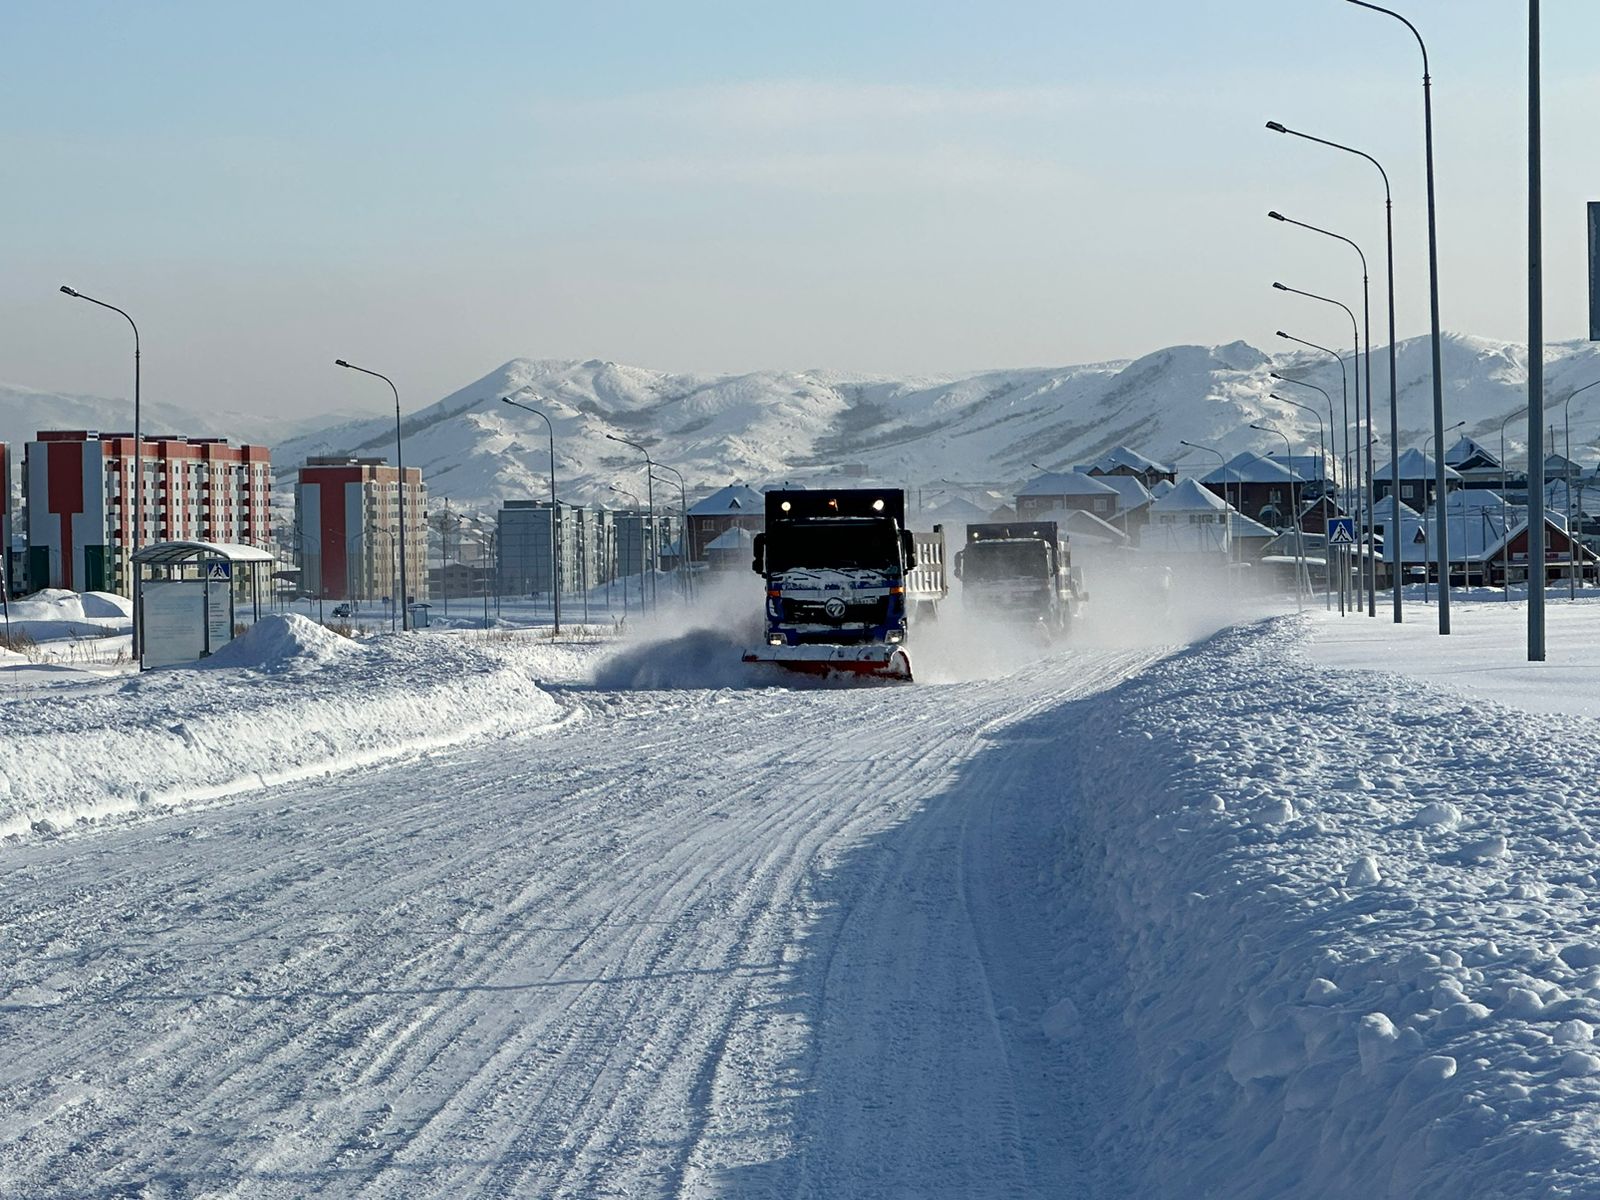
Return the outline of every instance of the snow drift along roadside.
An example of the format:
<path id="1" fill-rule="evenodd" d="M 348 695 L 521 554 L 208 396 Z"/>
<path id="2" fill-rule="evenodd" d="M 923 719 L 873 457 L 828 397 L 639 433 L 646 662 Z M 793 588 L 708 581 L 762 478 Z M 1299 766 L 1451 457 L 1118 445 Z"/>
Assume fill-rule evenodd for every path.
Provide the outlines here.
<path id="1" fill-rule="evenodd" d="M 1141 1077 L 1122 1121 L 1107 1135 L 1147 1146 L 1158 1195 L 1308 1198 L 1600 1195 L 1600 1138 L 1592 1121 L 1600 1089 L 1600 924 L 1589 901 L 1600 881 L 1600 844 L 1593 834 L 1600 752 L 1595 721 L 1534 715 L 1460 700 L 1391 675 L 1314 671 L 1301 652 L 1307 624 L 1291 619 L 1231 632 L 1163 663 L 1090 707 L 1082 726 L 1084 811 L 1068 821 L 1061 886 L 1092 895 L 1127 956 L 1123 1015 Z"/>
<path id="2" fill-rule="evenodd" d="M 554 652 L 519 642 L 483 647 L 458 639 L 413 634 L 364 643 L 343 638 L 298 615 L 267 617 L 224 651 L 194 669 L 168 669 L 135 676 L 118 688 L 73 697 L 15 701 L 6 706 L 4 739 L 0 739 L 0 837 L 55 832 L 82 821 L 211 798 L 234 791 L 383 760 L 502 729 L 524 729 L 553 721 L 561 710 L 531 673 L 549 667 Z"/>

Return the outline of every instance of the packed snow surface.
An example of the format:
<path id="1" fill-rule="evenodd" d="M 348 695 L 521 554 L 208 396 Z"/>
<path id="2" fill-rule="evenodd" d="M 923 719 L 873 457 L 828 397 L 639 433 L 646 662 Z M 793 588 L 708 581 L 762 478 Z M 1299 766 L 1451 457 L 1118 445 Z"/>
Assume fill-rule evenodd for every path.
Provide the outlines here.
<path id="1" fill-rule="evenodd" d="M 979 635 L 956 619 L 914 646 L 920 685 L 864 688 L 753 686 L 725 660 L 742 635 L 729 621 L 649 629 L 610 649 L 413 634 L 342 649 L 287 620 L 236 651 L 248 665 L 174 671 L 7 706 L 0 801 L 22 819 L 0 856 L 0 1195 L 666 1196 L 1522 1197 L 1600 1195 L 1600 931 L 1588 901 L 1600 873 L 1594 720 L 1508 707 L 1429 678 L 1325 665 L 1318 657 L 1367 618 L 1279 617 L 1228 624 L 1181 603 L 1132 623 L 1089 617 L 1066 646 Z M 205 772 L 232 783 L 201 797 L 180 790 Z M 1455 620 L 1472 629 L 1484 606 L 1461 604 Z M 132 788 L 160 801 L 113 807 Z"/>

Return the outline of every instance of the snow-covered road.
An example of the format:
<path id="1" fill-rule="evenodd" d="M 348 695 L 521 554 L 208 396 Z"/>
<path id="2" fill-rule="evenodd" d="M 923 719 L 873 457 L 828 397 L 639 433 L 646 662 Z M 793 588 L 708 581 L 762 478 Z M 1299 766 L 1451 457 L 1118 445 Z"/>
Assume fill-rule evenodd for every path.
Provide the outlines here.
<path id="1" fill-rule="evenodd" d="M 0 1060 L 0 1196 L 62 1196 L 1101 1196 L 1131 1188 L 1128 1164 L 1108 1161 L 1101 1136 L 1119 1085 L 1113 1005 L 1055 1003 L 1063 974 L 1093 980 L 1098 964 L 1060 962 L 1062 909 L 1042 898 L 1058 884 L 1060 845 L 1041 833 L 1040 813 L 1068 802 L 1076 781 L 1061 733 L 1075 703 L 1142 670 L 1156 650 L 1072 651 L 1014 673 L 956 684 L 851 690 L 609 690 L 576 684 L 554 690 L 570 717 L 529 735 L 501 736 L 59 840 L 25 841 L 0 854 Z"/>

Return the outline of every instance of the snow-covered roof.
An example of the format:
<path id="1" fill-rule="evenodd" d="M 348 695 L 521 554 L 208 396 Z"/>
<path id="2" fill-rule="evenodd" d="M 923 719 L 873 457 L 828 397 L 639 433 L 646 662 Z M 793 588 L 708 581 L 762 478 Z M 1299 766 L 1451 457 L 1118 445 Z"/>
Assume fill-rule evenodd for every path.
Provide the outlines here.
<path id="1" fill-rule="evenodd" d="M 753 551 L 755 535 L 753 531 L 734 525 L 706 544 L 706 551 Z"/>
<path id="2" fill-rule="evenodd" d="M 1481 459 L 1487 466 L 1498 469 L 1500 465 L 1498 457 L 1471 438 L 1464 435 L 1445 453 L 1445 463 L 1453 467 L 1458 467 L 1475 459 Z"/>
<path id="3" fill-rule="evenodd" d="M 170 541 L 145 545 L 132 555 L 133 562 L 142 564 L 171 565 L 201 559 L 223 560 L 242 563 L 274 562 L 277 558 L 271 551 L 249 545 L 230 543 L 215 543 L 199 541 Z"/>
<path id="4" fill-rule="evenodd" d="M 960 497 L 952 496 L 941 498 L 938 502 L 926 505 L 921 512 L 923 516 L 939 522 L 982 522 L 987 520 L 989 510 L 978 506 Z"/>
<path id="5" fill-rule="evenodd" d="M 1399 478 L 1405 480 L 1419 480 L 1430 481 L 1436 478 L 1435 460 L 1416 449 L 1408 449 L 1399 456 Z M 1378 467 L 1374 473 L 1374 479 L 1386 479 L 1394 476 L 1393 462 Z M 1460 480 L 1460 474 L 1448 465 L 1444 465 L 1444 473 L 1446 480 Z"/>
<path id="6" fill-rule="evenodd" d="M 1140 479 L 1134 476 L 1114 476 L 1108 475 L 1097 477 L 1098 481 L 1106 484 L 1119 493 L 1118 513 L 1127 512 L 1151 503 L 1154 498 L 1152 494 L 1144 485 Z"/>
<path id="7" fill-rule="evenodd" d="M 1125 446 L 1119 445 L 1092 463 L 1088 469 L 1109 472 L 1120 467 L 1138 472 L 1152 472 L 1171 474 L 1173 469 Z"/>
<path id="8" fill-rule="evenodd" d="M 1277 461 L 1266 456 L 1245 451 L 1201 479 L 1205 483 L 1290 483 L 1303 482 L 1302 478 Z"/>
<path id="9" fill-rule="evenodd" d="M 1176 485 L 1171 480 L 1163 479 L 1158 481 L 1150 490 L 1153 496 L 1158 499 L 1170 493 Z"/>
<path id="10" fill-rule="evenodd" d="M 697 516 L 730 515 L 744 515 L 765 516 L 765 499 L 760 493 L 744 484 L 731 484 L 690 506 L 689 514 Z"/>
<path id="11" fill-rule="evenodd" d="M 1126 533 L 1086 510 L 1075 509 L 1067 512 L 1065 516 L 1058 519 L 1058 525 L 1068 532 L 1069 537 L 1087 541 L 1100 541 L 1118 545 L 1126 544 L 1130 539 Z"/>
<path id="12" fill-rule="evenodd" d="M 1278 531 L 1255 520 L 1233 509 L 1229 514 L 1231 535 L 1236 538 L 1249 538 L 1262 537 L 1270 539 L 1277 536 Z"/>
<path id="13" fill-rule="evenodd" d="M 1193 479 L 1184 479 L 1176 484 L 1169 492 L 1152 503 L 1150 511 L 1161 513 L 1207 511 L 1223 511 L 1229 508 L 1222 499 Z"/>
<path id="14" fill-rule="evenodd" d="M 1102 479 L 1078 472 L 1048 472 L 1028 482 L 1017 494 L 1021 496 L 1059 496 L 1114 495 L 1119 494 Z"/>

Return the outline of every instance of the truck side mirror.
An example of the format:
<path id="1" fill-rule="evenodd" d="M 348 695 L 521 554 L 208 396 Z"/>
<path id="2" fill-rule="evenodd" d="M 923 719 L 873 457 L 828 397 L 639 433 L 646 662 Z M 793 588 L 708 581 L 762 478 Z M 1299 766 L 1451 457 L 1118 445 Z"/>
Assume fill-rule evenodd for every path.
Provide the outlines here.
<path id="1" fill-rule="evenodd" d="M 905 570 L 909 572 L 917 568 L 917 557 L 914 536 L 911 531 L 901 531 L 902 550 L 905 562 Z"/>
<path id="2" fill-rule="evenodd" d="M 759 574 L 764 574 L 765 533 L 759 533 L 754 536 L 752 570 Z"/>

